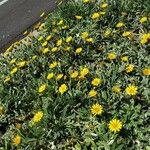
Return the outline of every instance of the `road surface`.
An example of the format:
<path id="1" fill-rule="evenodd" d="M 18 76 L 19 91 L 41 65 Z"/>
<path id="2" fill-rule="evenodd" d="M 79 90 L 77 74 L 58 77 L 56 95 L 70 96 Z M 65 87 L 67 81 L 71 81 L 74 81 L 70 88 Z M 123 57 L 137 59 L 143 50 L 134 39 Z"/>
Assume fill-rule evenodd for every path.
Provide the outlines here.
<path id="1" fill-rule="evenodd" d="M 28 28 L 30 27 L 40 19 L 40 15 L 44 12 L 47 13 L 53 11 L 55 8 L 56 7 L 55 0 L 0 0 L 0 47 L 1 49 L 4 47 L 20 34 Z"/>

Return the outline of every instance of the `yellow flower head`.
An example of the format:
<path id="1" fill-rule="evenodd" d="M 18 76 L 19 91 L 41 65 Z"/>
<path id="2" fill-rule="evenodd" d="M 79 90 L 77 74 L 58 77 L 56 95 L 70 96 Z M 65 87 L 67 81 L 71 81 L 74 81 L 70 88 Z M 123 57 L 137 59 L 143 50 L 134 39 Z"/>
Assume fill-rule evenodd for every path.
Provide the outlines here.
<path id="1" fill-rule="evenodd" d="M 61 46 L 62 44 L 62 39 L 59 39 L 56 44 L 56 46 Z"/>
<path id="2" fill-rule="evenodd" d="M 126 56 L 122 56 L 121 59 L 122 62 L 127 62 L 128 61 L 128 57 Z"/>
<path id="3" fill-rule="evenodd" d="M 14 146 L 18 146 L 21 142 L 21 136 L 18 135 L 18 134 L 12 139 L 12 143 Z"/>
<path id="4" fill-rule="evenodd" d="M 143 45 L 149 42 L 150 40 L 150 33 L 145 33 L 141 36 L 140 43 Z"/>
<path id="5" fill-rule="evenodd" d="M 113 29 L 109 28 L 105 30 L 107 31 L 104 32 L 104 37 L 109 37 L 112 31 L 112 30 Z"/>
<path id="6" fill-rule="evenodd" d="M 102 105 L 101 105 L 97 103 L 95 104 L 93 104 L 90 109 L 91 109 L 91 113 L 95 116 L 96 115 L 101 115 L 103 111 L 103 109 Z"/>
<path id="7" fill-rule="evenodd" d="M 54 61 L 56 62 L 51 63 L 49 67 L 51 68 L 51 69 L 56 67 L 58 64 L 58 62 Z"/>
<path id="8" fill-rule="evenodd" d="M 129 73 L 133 71 L 134 69 L 134 65 L 133 64 L 129 64 L 126 68 L 126 72 Z"/>
<path id="9" fill-rule="evenodd" d="M 62 94 L 64 94 L 68 89 L 67 85 L 66 84 L 62 84 L 59 88 L 59 92 Z"/>
<path id="10" fill-rule="evenodd" d="M 43 54 L 45 54 L 49 52 L 49 48 L 44 48 L 42 51 Z"/>
<path id="11" fill-rule="evenodd" d="M 110 54 L 109 52 L 107 58 L 111 60 L 112 60 L 116 59 L 117 55 L 116 54 L 111 52 Z"/>
<path id="12" fill-rule="evenodd" d="M 26 65 L 26 61 L 22 61 L 17 64 L 19 68 L 21 68 L 25 66 Z"/>
<path id="13" fill-rule="evenodd" d="M 14 64 L 16 61 L 16 59 L 12 59 L 10 62 L 10 64 Z"/>
<path id="14" fill-rule="evenodd" d="M 42 47 L 43 47 L 47 46 L 48 42 L 46 40 L 43 44 L 42 42 Z"/>
<path id="15" fill-rule="evenodd" d="M 46 90 L 47 86 L 46 84 L 43 84 L 39 87 L 38 92 L 41 93 L 42 93 Z"/>
<path id="16" fill-rule="evenodd" d="M 79 74 L 78 71 L 73 71 L 75 72 L 71 73 L 71 78 L 76 78 L 78 75 Z"/>
<path id="17" fill-rule="evenodd" d="M 112 91 L 116 93 L 120 93 L 121 89 L 119 86 L 113 86 L 112 89 Z"/>
<path id="18" fill-rule="evenodd" d="M 147 76 L 149 76 L 150 74 L 150 68 L 146 68 L 143 70 L 143 74 Z"/>
<path id="19" fill-rule="evenodd" d="M 143 23 L 147 21 L 148 20 L 147 16 L 143 16 L 145 17 L 140 18 L 139 22 L 140 20 L 140 23 Z"/>
<path id="20" fill-rule="evenodd" d="M 4 80 L 4 82 L 8 82 L 12 79 L 10 77 L 6 77 Z"/>
<path id="21" fill-rule="evenodd" d="M 46 41 L 48 41 L 53 37 L 50 35 L 48 35 L 46 39 Z"/>
<path id="22" fill-rule="evenodd" d="M 64 48 L 64 51 L 68 51 L 72 48 L 69 46 L 68 46 Z"/>
<path id="23" fill-rule="evenodd" d="M 132 95 L 132 96 L 137 94 L 138 87 L 133 85 L 129 85 L 125 90 L 126 94 L 131 95 Z"/>
<path id="24" fill-rule="evenodd" d="M 16 123 L 15 127 L 18 129 L 21 129 L 22 125 L 20 123 Z"/>
<path id="25" fill-rule="evenodd" d="M 53 52 L 54 52 L 58 51 L 58 47 L 54 47 L 50 50 Z"/>
<path id="26" fill-rule="evenodd" d="M 81 47 L 76 49 L 76 53 L 78 53 L 78 54 L 82 52 L 83 49 Z"/>
<path id="27" fill-rule="evenodd" d="M 95 97 L 97 95 L 97 91 L 93 90 L 91 90 L 88 94 L 89 97 Z"/>
<path id="28" fill-rule="evenodd" d="M 39 112 L 35 113 L 34 117 L 32 119 L 32 123 L 34 124 L 39 122 L 40 120 L 41 122 L 41 118 L 42 119 L 44 114 L 43 113 L 42 111 L 37 111 Z"/>
<path id="29" fill-rule="evenodd" d="M 63 25 L 64 21 L 62 20 L 61 20 L 56 24 L 59 25 Z"/>
<path id="30" fill-rule="evenodd" d="M 2 115 L 4 111 L 4 107 L 0 105 L 0 117 Z"/>
<path id="31" fill-rule="evenodd" d="M 89 36 L 89 33 L 87 32 L 83 32 L 81 35 L 82 38 L 85 39 Z"/>
<path id="32" fill-rule="evenodd" d="M 99 18 L 100 16 L 100 14 L 98 13 L 93 13 L 91 17 L 93 20 Z"/>
<path id="33" fill-rule="evenodd" d="M 42 41 L 43 40 L 43 36 L 40 36 L 38 39 L 38 41 Z"/>
<path id="34" fill-rule="evenodd" d="M 118 22 L 116 25 L 117 28 L 120 28 L 124 26 L 124 23 L 122 22 Z"/>
<path id="35" fill-rule="evenodd" d="M 81 77 L 82 76 L 86 76 L 89 72 L 89 69 L 87 68 L 83 68 L 80 72 Z"/>
<path id="36" fill-rule="evenodd" d="M 108 7 L 108 4 L 106 3 L 104 3 L 100 5 L 100 8 L 104 8 L 103 9 Z"/>
<path id="37" fill-rule="evenodd" d="M 72 41 L 72 36 L 70 36 L 66 38 L 66 42 L 68 43 Z"/>
<path id="38" fill-rule="evenodd" d="M 49 80 L 54 77 L 54 73 L 49 73 L 47 76 L 48 81 Z"/>
<path id="39" fill-rule="evenodd" d="M 121 35 L 124 37 L 129 37 L 130 36 L 132 32 L 128 31 L 126 31 Z"/>
<path id="40" fill-rule="evenodd" d="M 64 75 L 61 73 L 56 76 L 56 80 L 60 80 Z"/>
<path id="41" fill-rule="evenodd" d="M 16 67 L 12 69 L 10 73 L 11 75 L 15 74 L 18 70 L 18 68 Z"/>
<path id="42" fill-rule="evenodd" d="M 112 119 L 109 123 L 108 125 L 110 130 L 110 131 L 115 133 L 120 131 L 122 129 L 122 125 L 123 126 L 121 121 L 117 119 Z"/>
<path id="43" fill-rule="evenodd" d="M 82 16 L 80 16 L 76 15 L 75 18 L 79 20 L 82 19 Z"/>
<path id="44" fill-rule="evenodd" d="M 89 0 L 82 0 L 84 4 L 85 3 L 89 3 L 91 1 Z"/>
<path id="45" fill-rule="evenodd" d="M 93 43 L 94 42 L 93 38 L 87 38 L 86 41 L 90 43 Z"/>
<path id="46" fill-rule="evenodd" d="M 100 78 L 94 78 L 92 81 L 92 85 L 95 86 L 97 86 L 102 82 Z"/>

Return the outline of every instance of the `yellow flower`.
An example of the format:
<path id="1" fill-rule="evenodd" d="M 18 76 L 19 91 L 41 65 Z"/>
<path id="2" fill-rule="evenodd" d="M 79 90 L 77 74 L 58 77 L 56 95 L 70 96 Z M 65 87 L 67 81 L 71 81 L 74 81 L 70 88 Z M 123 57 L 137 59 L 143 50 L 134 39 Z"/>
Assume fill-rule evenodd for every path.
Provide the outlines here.
<path id="1" fill-rule="evenodd" d="M 116 59 L 117 55 L 116 54 L 111 52 L 110 54 L 109 52 L 107 58 L 111 60 L 112 60 Z"/>
<path id="2" fill-rule="evenodd" d="M 148 20 L 147 16 L 142 17 L 139 21 L 141 22 L 139 23 L 143 23 L 147 21 Z"/>
<path id="3" fill-rule="evenodd" d="M 93 104 L 90 109 L 91 109 L 91 113 L 95 116 L 97 115 L 101 115 L 103 111 L 103 109 L 102 105 L 101 105 L 97 103 L 95 104 Z"/>
<path id="4" fill-rule="evenodd" d="M 100 8 L 107 8 L 108 6 L 108 4 L 106 3 L 104 3 L 100 5 Z"/>
<path id="5" fill-rule="evenodd" d="M 41 93 L 42 93 L 46 90 L 47 86 L 46 84 L 43 84 L 39 87 L 38 92 Z"/>
<path id="6" fill-rule="evenodd" d="M 62 74 L 63 73 L 59 74 L 56 76 L 56 80 L 60 80 L 64 75 Z"/>
<path id="7" fill-rule="evenodd" d="M 55 47 L 50 50 L 53 52 L 54 52 L 58 51 L 58 47 Z"/>
<path id="8" fill-rule="evenodd" d="M 76 78 L 78 75 L 79 74 L 78 71 L 73 71 L 75 72 L 71 73 L 71 78 Z"/>
<path id="9" fill-rule="evenodd" d="M 18 129 L 21 129 L 22 125 L 20 123 L 16 123 L 15 127 Z"/>
<path id="10" fill-rule="evenodd" d="M 144 33 L 141 37 L 140 42 L 142 45 L 146 44 L 146 42 L 147 44 L 150 39 L 150 33 Z"/>
<path id="11" fill-rule="evenodd" d="M 86 41 L 89 42 L 93 43 L 94 42 L 93 38 L 87 38 Z"/>
<path id="12" fill-rule="evenodd" d="M 126 56 L 122 56 L 121 59 L 122 62 L 127 62 L 128 61 L 128 57 Z"/>
<path id="13" fill-rule="evenodd" d="M 109 37 L 110 33 L 111 35 L 112 30 L 113 29 L 109 28 L 105 30 L 107 31 L 104 32 L 104 37 Z"/>
<path id="14" fill-rule="evenodd" d="M 146 68 L 143 70 L 143 74 L 147 76 L 149 76 L 150 74 L 150 68 Z"/>
<path id="15" fill-rule="evenodd" d="M 51 63 L 49 67 L 52 69 L 53 68 L 55 68 L 58 64 L 58 62 L 54 61 L 55 62 Z"/>
<path id="16" fill-rule="evenodd" d="M 97 95 L 97 91 L 93 90 L 91 90 L 88 94 L 89 97 L 95 97 Z"/>
<path id="17" fill-rule="evenodd" d="M 43 40 L 43 36 L 40 36 L 38 39 L 38 41 L 42 41 Z"/>
<path id="18" fill-rule="evenodd" d="M 124 37 L 129 37 L 130 36 L 132 32 L 128 31 L 126 31 L 121 35 Z"/>
<path id="19" fill-rule="evenodd" d="M 48 42 L 46 40 L 43 44 L 42 42 L 42 47 L 43 47 L 47 46 Z"/>
<path id="20" fill-rule="evenodd" d="M 81 35 L 82 38 L 85 39 L 89 36 L 89 33 L 87 32 L 83 32 Z"/>
<path id="21" fill-rule="evenodd" d="M 133 71 L 134 69 L 134 65 L 133 64 L 129 64 L 126 68 L 126 72 L 129 73 Z"/>
<path id="22" fill-rule="evenodd" d="M 54 73 L 49 73 L 47 76 L 48 81 L 49 80 L 54 77 Z"/>
<path id="23" fill-rule="evenodd" d="M 76 49 L 76 53 L 81 53 L 83 49 L 81 47 Z"/>
<path id="24" fill-rule="evenodd" d="M 118 22 L 116 25 L 117 28 L 120 28 L 124 26 L 124 23 L 122 22 Z"/>
<path id="25" fill-rule="evenodd" d="M 22 61 L 17 64 L 19 68 L 21 68 L 25 66 L 26 65 L 26 61 Z"/>
<path id="26" fill-rule="evenodd" d="M 66 38 L 66 42 L 68 43 L 72 41 L 72 36 L 70 36 Z"/>
<path id="27" fill-rule="evenodd" d="M 38 57 L 35 55 L 33 57 L 32 55 L 32 60 L 34 60 Z"/>
<path id="28" fill-rule="evenodd" d="M 138 87 L 133 85 L 129 85 L 125 90 L 126 94 L 131 95 L 136 95 L 137 93 Z"/>
<path id="29" fill-rule="evenodd" d="M 10 73 L 11 75 L 15 74 L 18 70 L 18 68 L 16 67 L 12 69 Z"/>
<path id="30" fill-rule="evenodd" d="M 68 51 L 72 48 L 68 46 L 64 48 L 64 51 Z"/>
<path id="31" fill-rule="evenodd" d="M 9 82 L 11 78 L 10 77 L 6 77 L 4 80 L 4 82 Z"/>
<path id="32" fill-rule="evenodd" d="M 100 16 L 100 14 L 98 13 L 93 13 L 91 17 L 93 20 L 99 18 Z"/>
<path id="33" fill-rule="evenodd" d="M 83 3 L 89 3 L 91 1 L 89 0 L 83 0 Z"/>
<path id="34" fill-rule="evenodd" d="M 62 44 L 62 39 L 59 39 L 56 44 L 56 46 L 61 46 Z"/>
<path id="35" fill-rule="evenodd" d="M 121 89 L 119 86 L 113 86 L 112 89 L 112 91 L 116 93 L 120 93 Z"/>
<path id="36" fill-rule="evenodd" d="M 75 18 L 79 20 L 82 19 L 82 16 L 80 16 L 76 15 Z"/>
<path id="37" fill-rule="evenodd" d="M 44 54 L 48 53 L 49 52 L 49 48 L 44 48 L 42 52 Z"/>
<path id="38" fill-rule="evenodd" d="M 39 122 L 40 120 L 41 122 L 41 118 L 42 119 L 44 114 L 43 113 L 42 111 L 37 111 L 39 112 L 35 113 L 33 118 L 32 119 L 32 123 L 34 124 Z"/>
<path id="39" fill-rule="evenodd" d="M 52 37 L 50 34 L 48 37 L 47 35 L 46 41 L 49 41 Z"/>
<path id="40" fill-rule="evenodd" d="M 87 75 L 89 73 L 89 69 L 88 68 L 84 68 L 80 71 L 80 75 L 83 76 Z"/>
<path id="41" fill-rule="evenodd" d="M 93 86 L 97 86 L 102 82 L 100 78 L 94 78 L 91 83 L 92 83 Z"/>
<path id="42" fill-rule="evenodd" d="M 3 114 L 4 110 L 3 106 L 0 106 L 0 116 Z"/>
<path id="43" fill-rule="evenodd" d="M 63 20 L 60 20 L 57 25 L 61 25 L 65 22 Z"/>
<path id="44" fill-rule="evenodd" d="M 121 121 L 117 119 L 112 119 L 109 123 L 108 125 L 110 130 L 111 131 L 115 133 L 120 131 L 122 129 L 122 125 L 123 126 Z"/>
<path id="45" fill-rule="evenodd" d="M 67 85 L 66 84 L 62 84 L 59 88 L 59 92 L 62 94 L 64 94 L 68 89 Z"/>
<path id="46" fill-rule="evenodd" d="M 103 11 L 100 11 L 99 14 L 101 15 L 105 15 L 107 13 Z"/>
<path id="47" fill-rule="evenodd" d="M 21 142 L 21 136 L 18 135 L 18 134 L 12 139 L 12 143 L 14 146 L 18 146 Z"/>
<path id="48" fill-rule="evenodd" d="M 16 61 L 16 59 L 12 59 L 10 62 L 10 64 L 14 64 Z"/>

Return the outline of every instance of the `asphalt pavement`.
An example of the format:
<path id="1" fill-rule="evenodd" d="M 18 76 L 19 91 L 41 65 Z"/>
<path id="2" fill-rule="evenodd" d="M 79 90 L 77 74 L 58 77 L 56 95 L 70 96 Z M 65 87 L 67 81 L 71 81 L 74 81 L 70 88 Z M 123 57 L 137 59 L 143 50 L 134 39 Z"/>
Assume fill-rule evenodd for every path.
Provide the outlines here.
<path id="1" fill-rule="evenodd" d="M 6 47 L 8 44 L 9 43 L 18 36 L 24 31 L 30 27 L 34 24 L 40 19 L 40 15 L 44 12 L 46 14 L 53 11 L 56 7 L 55 0 L 0 0 L 0 48 Z"/>

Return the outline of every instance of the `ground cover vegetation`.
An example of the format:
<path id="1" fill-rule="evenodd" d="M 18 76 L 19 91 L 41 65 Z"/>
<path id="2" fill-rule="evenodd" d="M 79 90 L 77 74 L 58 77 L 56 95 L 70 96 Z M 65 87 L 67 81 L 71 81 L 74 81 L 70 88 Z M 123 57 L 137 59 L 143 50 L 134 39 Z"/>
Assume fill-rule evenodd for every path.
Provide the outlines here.
<path id="1" fill-rule="evenodd" d="M 22 150 L 44 150 L 48 149 L 53 150 L 122 150 L 150 150 L 149 131 L 150 109 L 150 77 L 150 22 L 149 18 L 150 12 L 150 0 L 111 0 L 107 1 L 93 0 L 73 0 L 67 2 L 60 6 L 55 12 L 48 15 L 43 22 L 36 24 L 32 32 L 24 32 L 25 37 L 11 45 L 1 56 L 0 63 L 0 149 L 5 150 L 15 149 Z"/>

